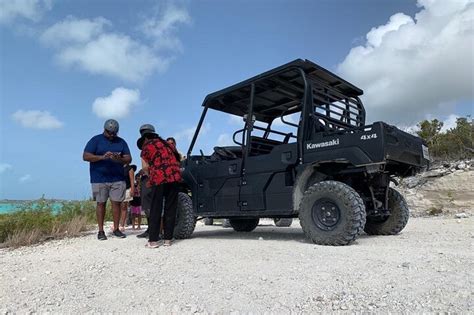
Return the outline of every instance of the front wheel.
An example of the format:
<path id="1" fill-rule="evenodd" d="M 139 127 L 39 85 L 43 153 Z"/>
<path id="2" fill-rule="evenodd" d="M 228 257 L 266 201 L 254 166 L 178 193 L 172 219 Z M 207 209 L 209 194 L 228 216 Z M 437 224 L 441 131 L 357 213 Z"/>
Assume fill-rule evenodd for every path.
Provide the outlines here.
<path id="1" fill-rule="evenodd" d="M 185 239 L 190 238 L 195 228 L 196 223 L 196 219 L 194 215 L 193 207 L 192 202 L 190 196 L 184 193 L 180 192 L 178 195 L 178 200 L 176 221 L 173 235 L 175 239 Z"/>
<path id="2" fill-rule="evenodd" d="M 319 245 L 347 245 L 353 242 L 361 233 L 365 224 L 366 216 L 364 202 L 358 193 L 351 187 L 341 182 L 335 181 L 322 181 L 309 187 L 304 194 L 299 209 L 299 215 L 300 223 L 304 232 L 308 239 Z"/>
<path id="3" fill-rule="evenodd" d="M 233 229 L 238 232 L 250 232 L 254 230 L 258 225 L 259 221 L 259 218 L 241 219 L 243 218 L 232 218 L 228 220 Z"/>
<path id="4" fill-rule="evenodd" d="M 393 235 L 397 234 L 403 230 L 407 223 L 409 218 L 409 209 L 405 199 L 398 191 L 392 188 L 389 188 L 388 197 L 388 210 L 390 211 L 390 215 L 386 217 L 382 218 L 374 218 L 368 217 L 365 225 L 364 230 L 367 234 L 374 235 Z"/>

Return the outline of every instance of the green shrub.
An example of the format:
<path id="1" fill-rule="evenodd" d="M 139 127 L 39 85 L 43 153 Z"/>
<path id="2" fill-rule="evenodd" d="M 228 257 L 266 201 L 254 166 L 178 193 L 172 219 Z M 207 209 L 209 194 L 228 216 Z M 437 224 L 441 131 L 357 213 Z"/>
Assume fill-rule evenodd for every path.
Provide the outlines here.
<path id="1" fill-rule="evenodd" d="M 418 124 L 419 130 L 416 134 L 426 141 L 429 147 L 431 156 L 436 159 L 462 159 L 474 157 L 474 124 L 470 116 L 466 117 L 457 118 L 456 127 L 450 129 L 445 132 L 440 132 L 444 124 L 436 119 L 430 121 L 426 120 L 423 121 Z"/>
<path id="2" fill-rule="evenodd" d="M 441 206 L 434 206 L 430 207 L 427 211 L 428 215 L 435 216 L 442 214 L 443 211 L 443 207 Z"/>
<path id="3" fill-rule="evenodd" d="M 66 236 L 73 236 L 84 230 L 92 224 L 96 223 L 96 203 L 89 201 L 71 201 L 59 203 L 43 199 L 39 199 L 25 204 L 17 211 L 5 214 L 0 214 L 0 242 L 2 247 L 11 246 L 19 246 L 26 245 L 38 242 L 48 238 L 58 238 Z M 108 216 L 111 216 L 109 209 Z"/>

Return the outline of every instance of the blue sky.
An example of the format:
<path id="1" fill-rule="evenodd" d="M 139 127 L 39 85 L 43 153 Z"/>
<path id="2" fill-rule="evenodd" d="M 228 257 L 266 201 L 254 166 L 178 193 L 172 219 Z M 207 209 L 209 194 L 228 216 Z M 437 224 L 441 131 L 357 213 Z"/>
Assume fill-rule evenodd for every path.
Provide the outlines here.
<path id="1" fill-rule="evenodd" d="M 120 124 L 120 135 L 128 142 L 135 163 L 139 163 L 139 153 L 135 144 L 140 124 L 152 122 L 163 137 L 172 136 L 177 138 L 179 151 L 185 152 L 201 111 L 202 99 L 210 93 L 297 58 L 309 59 L 353 82 L 365 91 L 364 100 L 369 121 L 384 120 L 402 127 L 411 127 L 420 119 L 438 117 L 451 126 L 457 116 L 473 115 L 473 5 L 471 0 L 368 1 L 144 1 L 62 1 L 34 0 L 12 1 L 0 0 L 0 199 L 30 199 L 45 196 L 49 198 L 80 199 L 88 198 L 90 194 L 88 163 L 81 161 L 85 144 L 92 136 L 102 132 L 103 122 L 110 117 L 116 117 Z M 198 147 L 207 151 L 216 144 L 225 143 L 238 124 L 224 115 L 212 114 L 205 124 L 205 132 Z"/>

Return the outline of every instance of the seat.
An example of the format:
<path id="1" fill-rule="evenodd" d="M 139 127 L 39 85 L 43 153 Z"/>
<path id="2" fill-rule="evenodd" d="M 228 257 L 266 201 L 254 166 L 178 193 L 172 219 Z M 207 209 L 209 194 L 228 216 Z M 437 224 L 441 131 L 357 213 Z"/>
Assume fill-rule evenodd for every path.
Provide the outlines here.
<path id="1" fill-rule="evenodd" d="M 275 146 L 283 144 L 284 143 L 276 140 L 262 138 L 260 137 L 252 136 L 250 142 L 251 145 L 250 150 L 250 155 L 254 156 L 257 155 L 261 155 L 268 154 L 272 151 Z"/>

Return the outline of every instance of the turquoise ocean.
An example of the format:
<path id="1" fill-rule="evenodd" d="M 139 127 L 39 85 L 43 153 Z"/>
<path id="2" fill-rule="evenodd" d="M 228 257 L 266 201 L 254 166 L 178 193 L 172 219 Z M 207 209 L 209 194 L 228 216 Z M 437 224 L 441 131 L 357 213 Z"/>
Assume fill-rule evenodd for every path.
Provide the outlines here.
<path id="1" fill-rule="evenodd" d="M 0 214 L 3 214 L 12 213 L 16 211 L 24 209 L 26 204 L 28 204 L 28 202 L 19 202 L 3 203 L 4 202 L 0 203 Z M 53 205 L 53 209 L 57 211 L 59 211 L 62 207 L 61 203 L 56 203 L 54 204 Z M 30 205 L 32 209 L 36 208 L 34 203 Z"/>

